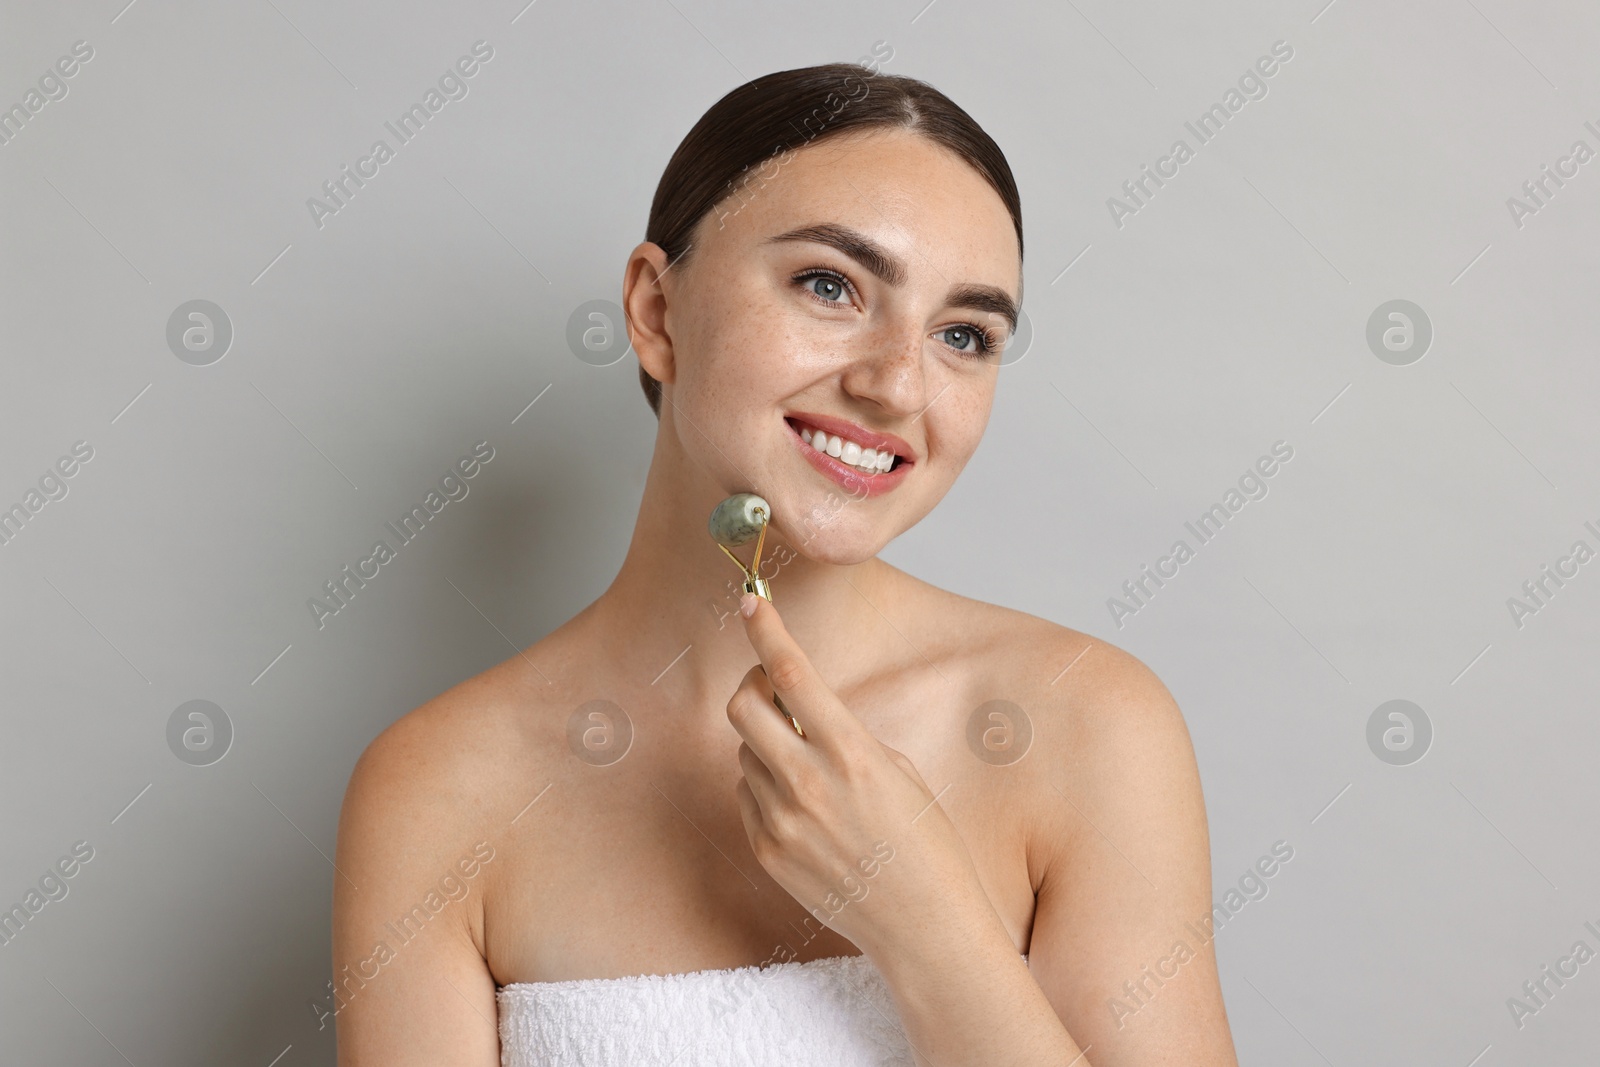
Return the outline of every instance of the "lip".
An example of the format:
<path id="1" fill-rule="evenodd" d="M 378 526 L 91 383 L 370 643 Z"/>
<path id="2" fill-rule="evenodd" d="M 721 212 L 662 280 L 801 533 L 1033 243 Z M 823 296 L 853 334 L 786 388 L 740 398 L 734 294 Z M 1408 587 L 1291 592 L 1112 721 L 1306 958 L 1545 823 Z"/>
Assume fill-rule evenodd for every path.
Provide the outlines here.
<path id="1" fill-rule="evenodd" d="M 783 420 L 790 437 L 805 459 L 816 469 L 846 489 L 855 498 L 872 498 L 888 492 L 901 483 L 915 465 L 909 447 L 896 436 L 866 431 L 845 420 L 821 416 L 792 413 Z M 861 443 L 875 442 L 868 447 L 889 448 L 902 457 L 893 470 L 879 474 L 867 475 L 816 449 L 802 438 L 790 418 L 831 434 L 837 433 Z"/>

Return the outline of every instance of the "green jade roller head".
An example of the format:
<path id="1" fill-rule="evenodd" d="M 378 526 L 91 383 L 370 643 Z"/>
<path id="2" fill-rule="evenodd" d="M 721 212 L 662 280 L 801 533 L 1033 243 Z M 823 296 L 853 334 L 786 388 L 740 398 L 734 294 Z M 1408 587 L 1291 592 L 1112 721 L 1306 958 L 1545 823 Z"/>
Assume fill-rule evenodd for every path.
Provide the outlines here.
<path id="1" fill-rule="evenodd" d="M 771 508 L 765 499 L 753 493 L 740 493 L 726 498 L 712 511 L 708 524 L 709 533 L 718 546 L 740 569 L 744 577 L 743 590 L 773 601 L 769 583 L 758 574 L 767 525 L 771 517 Z M 747 567 L 729 549 L 743 545 L 752 540 L 757 541 L 751 564 Z"/>

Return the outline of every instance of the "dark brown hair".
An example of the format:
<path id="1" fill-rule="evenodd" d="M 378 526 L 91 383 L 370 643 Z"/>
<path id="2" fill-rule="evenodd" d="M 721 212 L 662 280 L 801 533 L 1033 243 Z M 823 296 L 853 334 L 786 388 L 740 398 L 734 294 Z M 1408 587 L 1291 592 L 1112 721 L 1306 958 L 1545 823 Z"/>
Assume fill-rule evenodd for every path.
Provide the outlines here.
<path id="1" fill-rule="evenodd" d="M 873 128 L 911 129 L 955 153 L 979 172 L 997 192 L 1013 219 L 1020 251 L 1022 246 L 1021 200 L 1005 155 L 970 115 L 932 86 L 911 77 L 878 73 L 854 63 L 832 63 L 772 73 L 735 88 L 711 106 L 682 140 L 663 171 L 652 201 L 645 237 L 665 250 L 669 264 L 677 264 L 690 250 L 690 238 L 697 224 L 719 204 L 743 193 L 757 175 L 753 169 L 779 155 L 833 135 Z M 654 412 L 660 417 L 661 385 L 640 366 L 640 382 Z"/>

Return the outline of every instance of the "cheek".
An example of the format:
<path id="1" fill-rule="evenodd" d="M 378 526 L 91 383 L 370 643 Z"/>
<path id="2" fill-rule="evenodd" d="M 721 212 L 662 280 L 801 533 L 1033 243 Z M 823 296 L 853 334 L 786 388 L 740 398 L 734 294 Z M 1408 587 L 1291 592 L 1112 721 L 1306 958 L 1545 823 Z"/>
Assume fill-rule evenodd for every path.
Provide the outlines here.
<path id="1" fill-rule="evenodd" d="M 789 396 L 808 381 L 828 372 L 833 354 L 808 330 L 806 322 L 788 314 L 783 305 L 764 293 L 730 294 L 710 306 L 702 306 L 686 354 L 685 376 L 695 391 L 725 389 L 723 400 L 732 392 L 747 405 Z"/>
<path id="2" fill-rule="evenodd" d="M 677 376 L 677 403 L 687 410 L 703 410 L 708 401 L 722 402 L 729 393 L 746 390 L 752 371 L 750 353 L 755 340 L 749 311 L 736 301 L 721 299 L 710 302 L 698 301 L 685 317 L 686 322 L 673 333 Z"/>
<path id="3" fill-rule="evenodd" d="M 994 394 L 993 380 L 978 380 L 951 383 L 942 396 L 924 415 L 929 452 L 941 466 L 956 469 L 963 467 L 978 447 L 986 430 Z"/>
<path id="4" fill-rule="evenodd" d="M 759 297 L 727 290 L 706 300 L 698 300 L 673 336 L 678 363 L 672 402 L 684 416 L 677 429 L 686 450 L 718 470 L 740 454 L 744 442 L 757 439 L 772 410 L 803 386 L 805 375 L 802 340 Z"/>

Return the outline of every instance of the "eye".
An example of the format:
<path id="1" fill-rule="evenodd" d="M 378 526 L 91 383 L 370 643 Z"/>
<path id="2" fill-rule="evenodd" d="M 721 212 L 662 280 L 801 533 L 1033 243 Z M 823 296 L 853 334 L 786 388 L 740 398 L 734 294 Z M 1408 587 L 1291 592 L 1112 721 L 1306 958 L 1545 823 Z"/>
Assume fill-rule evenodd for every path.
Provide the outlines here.
<path id="1" fill-rule="evenodd" d="M 814 293 L 830 301 L 837 301 L 847 295 L 846 291 L 840 283 L 826 276 L 818 275 L 812 280 L 810 287 Z"/>
<path id="2" fill-rule="evenodd" d="M 1000 346 L 1001 340 L 990 332 L 970 324 L 961 324 L 941 329 L 940 335 L 946 344 L 958 351 L 979 358 L 985 357 Z"/>
<path id="3" fill-rule="evenodd" d="M 824 268 L 811 268 L 794 276 L 792 280 L 802 285 L 816 297 L 822 301 L 836 304 L 845 301 L 851 292 L 850 284 L 842 275 Z"/>

